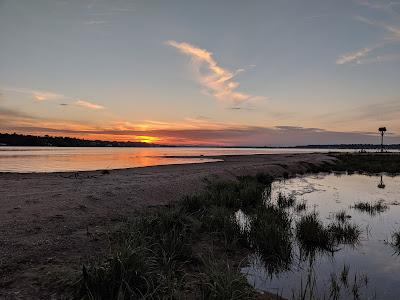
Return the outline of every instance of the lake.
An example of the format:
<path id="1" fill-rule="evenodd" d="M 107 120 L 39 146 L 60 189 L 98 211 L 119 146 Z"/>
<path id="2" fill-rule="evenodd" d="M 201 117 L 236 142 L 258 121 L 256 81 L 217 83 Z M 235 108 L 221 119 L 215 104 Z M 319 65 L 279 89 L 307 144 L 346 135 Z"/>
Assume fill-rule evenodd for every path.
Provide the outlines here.
<path id="1" fill-rule="evenodd" d="M 94 148 L 71 147 L 72 148 L 50 147 L 11 147 L 5 146 L 0 148 L 0 172 L 54 172 L 77 171 L 83 171 L 105 169 L 115 169 L 174 164 L 199 163 L 214 161 L 216 159 L 200 158 L 194 158 L 190 156 L 201 156 L 236 155 L 294 153 L 326 152 L 333 151 L 355 151 L 353 150 L 315 149 L 285 149 L 231 148 L 170 147 L 170 148 L 163 147 L 145 148 L 112 148 L 110 147 Z M 179 156 L 179 158 L 175 157 L 167 157 L 170 156 Z"/>
<path id="2" fill-rule="evenodd" d="M 337 221 L 337 212 L 346 212 L 346 223 L 356 225 L 361 232 L 358 243 L 339 245 L 334 252 L 317 251 L 313 256 L 302 255 L 299 242 L 294 239 L 291 259 L 289 267 L 276 272 L 267 269 L 268 262 L 255 255 L 250 256 L 251 265 L 243 268 L 242 272 L 246 274 L 248 279 L 257 289 L 276 293 L 290 299 L 308 284 L 313 286 L 314 293 L 319 299 L 328 298 L 332 289 L 332 279 L 340 283 L 340 276 L 345 268 L 348 272 L 348 284 L 347 288 L 340 284 L 340 299 L 353 299 L 353 285 L 355 281 L 361 299 L 398 299 L 400 292 L 400 262 L 399 249 L 394 246 L 393 233 L 400 231 L 400 176 L 371 176 L 356 174 L 351 175 L 341 174 L 322 174 L 318 175 L 304 176 L 288 180 L 273 182 L 267 201 L 276 202 L 280 195 L 291 195 L 298 203 L 306 203 L 306 209 L 297 212 L 294 208 L 288 208 L 294 233 L 297 222 L 303 216 L 315 212 L 325 227 Z M 360 210 L 356 202 L 367 202 L 372 204 L 381 203 L 381 209 L 374 211 Z"/>

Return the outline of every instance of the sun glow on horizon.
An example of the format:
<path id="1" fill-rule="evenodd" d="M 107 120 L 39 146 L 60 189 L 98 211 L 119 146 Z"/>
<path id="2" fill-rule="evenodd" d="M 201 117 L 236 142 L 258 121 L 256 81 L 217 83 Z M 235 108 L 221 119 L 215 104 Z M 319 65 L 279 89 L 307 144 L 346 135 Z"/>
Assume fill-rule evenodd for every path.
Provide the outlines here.
<path id="1" fill-rule="evenodd" d="M 157 142 L 161 140 L 160 138 L 152 136 L 136 136 L 135 138 L 135 142 L 136 141 L 144 143 L 152 143 Z"/>

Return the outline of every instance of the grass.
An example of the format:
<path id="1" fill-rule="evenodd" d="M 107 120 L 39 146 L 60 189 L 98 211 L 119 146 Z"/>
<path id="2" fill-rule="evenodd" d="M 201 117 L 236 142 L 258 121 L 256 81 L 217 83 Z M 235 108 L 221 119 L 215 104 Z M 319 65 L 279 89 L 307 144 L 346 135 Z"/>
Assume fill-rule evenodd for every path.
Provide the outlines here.
<path id="1" fill-rule="evenodd" d="M 288 269 L 292 261 L 293 255 L 292 235 L 291 226 L 291 220 L 287 212 L 275 206 L 270 205 L 261 208 L 251 222 L 251 227 L 249 235 L 251 244 L 263 261 L 265 266 L 266 271 L 270 274 L 274 274 Z"/>
<path id="2" fill-rule="evenodd" d="M 351 218 L 351 216 L 347 214 L 348 213 L 344 210 L 342 210 L 338 212 L 335 215 L 335 219 L 339 222 L 343 223 L 347 221 L 347 220 Z"/>
<path id="3" fill-rule="evenodd" d="M 248 284 L 239 267 L 240 261 L 250 253 L 255 253 L 260 257 L 267 272 L 271 276 L 290 269 L 295 257 L 296 240 L 304 253 L 312 255 L 316 251 L 335 251 L 338 244 L 352 244 L 357 242 L 360 232 L 357 226 L 347 223 L 344 212 L 338 222 L 325 226 L 316 213 L 304 214 L 295 225 L 292 217 L 293 211 L 286 208 L 292 207 L 298 212 L 306 210 L 306 203 L 297 203 L 294 196 L 278 195 L 275 204 L 266 200 L 271 191 L 272 176 L 260 173 L 255 176 L 242 176 L 233 181 L 208 181 L 204 192 L 183 198 L 174 204 L 145 212 L 126 223 L 115 233 L 110 254 L 104 261 L 84 266 L 75 291 L 75 299 L 181 299 L 185 298 L 206 299 L 255 299 L 256 291 Z M 244 228 L 236 218 L 236 214 L 240 209 L 248 222 Z"/>
<path id="4" fill-rule="evenodd" d="M 307 173 L 331 172 L 335 171 L 342 172 L 347 172 L 348 174 L 361 173 L 366 173 L 373 174 L 386 172 L 384 173 L 396 174 L 400 173 L 400 154 L 396 153 L 329 153 L 329 155 L 337 159 L 335 162 L 331 163 L 316 164 L 310 163 L 303 163 Z M 303 174 L 305 172 L 299 172 L 299 174 Z"/>
<path id="5" fill-rule="evenodd" d="M 192 255 L 189 243 L 193 236 L 196 226 L 195 222 L 191 217 L 181 210 L 173 208 L 168 208 L 164 211 L 142 216 L 124 228 L 119 234 L 119 245 L 110 258 L 100 265 L 84 266 L 80 283 L 80 288 L 76 298 L 83 299 L 125 299 L 153 297 L 164 295 L 172 298 L 177 296 L 182 291 L 185 263 L 190 260 Z"/>
<path id="6" fill-rule="evenodd" d="M 385 241 L 385 243 L 390 245 L 393 249 L 395 254 L 400 255 L 400 230 L 393 232 L 391 237 L 391 241 Z"/>
<path id="7" fill-rule="evenodd" d="M 208 182 L 206 191 L 197 195 L 185 197 L 176 204 L 144 213 L 123 226 L 117 234 L 111 255 L 103 262 L 84 266 L 75 294 L 76 299 L 138 299 L 185 298 L 182 296 L 192 294 L 195 298 L 212 299 L 247 299 L 254 298 L 255 290 L 250 287 L 238 268 L 234 267 L 236 260 L 228 257 L 233 255 L 234 250 L 245 249 L 252 245 L 249 232 L 242 229 L 236 220 L 234 212 L 239 209 L 248 210 L 256 210 L 264 204 L 264 189 L 273 182 L 270 176 L 260 173 L 253 177 L 241 177 L 236 181 L 218 181 Z M 215 259 L 199 259 L 198 245 L 202 240 L 209 246 L 217 247 L 215 257 L 228 256 L 226 263 L 222 264 Z M 258 219 L 255 226 L 262 226 L 262 222 Z M 279 221 L 283 215 L 277 215 L 275 220 Z M 263 235 L 268 239 L 274 236 Z"/>
<path id="8" fill-rule="evenodd" d="M 327 230 L 331 233 L 331 237 L 335 242 L 337 244 L 347 244 L 354 245 L 358 243 L 360 237 L 361 231 L 357 225 L 348 223 L 338 222 L 339 223 L 334 223 L 329 225 Z"/>
<path id="9" fill-rule="evenodd" d="M 364 212 L 365 212 L 371 215 L 375 215 L 381 213 L 382 213 L 388 209 L 388 206 L 381 201 L 379 201 L 374 203 L 366 202 L 358 202 L 354 204 L 353 208 L 359 211 Z"/>
<path id="10" fill-rule="evenodd" d="M 218 300 L 231 299 L 256 299 L 256 292 L 248 283 L 243 274 L 241 274 L 239 269 L 233 267 L 229 262 L 213 257 L 214 258 L 209 258 L 204 261 L 204 269 L 199 275 L 200 279 L 198 285 L 200 293 L 200 299 L 214 299 Z"/>
<path id="11" fill-rule="evenodd" d="M 339 222 L 330 224 L 325 227 L 318 215 L 314 212 L 302 217 L 297 224 L 296 229 L 296 235 L 303 253 L 307 256 L 312 256 L 318 251 L 334 252 L 340 244 L 348 244 L 353 245 L 358 244 L 361 232 L 358 226 L 353 224 Z"/>
<path id="12" fill-rule="evenodd" d="M 326 229 L 316 213 L 315 212 L 304 216 L 300 219 L 296 226 L 296 235 L 298 240 L 300 244 L 301 249 L 306 255 L 306 256 L 314 254 L 317 251 L 334 251 L 334 242 L 331 238 L 330 232 Z"/>
<path id="13" fill-rule="evenodd" d="M 372 295 L 368 295 L 365 289 L 368 285 L 369 279 L 366 275 L 355 272 L 351 280 L 348 272 L 350 271 L 349 266 L 345 264 L 341 272 L 338 274 L 334 272 L 330 274 L 329 281 L 325 283 L 325 288 L 320 290 L 316 289 L 316 276 L 312 267 L 308 269 L 305 285 L 302 280 L 299 291 L 296 293 L 293 292 L 292 299 L 297 300 L 324 299 L 328 300 L 351 299 L 355 300 L 360 299 L 375 299 Z M 361 296 L 366 296 L 362 298 Z"/>
<path id="14" fill-rule="evenodd" d="M 282 208 L 286 208 L 293 207 L 295 204 L 296 200 L 294 196 L 292 195 L 290 195 L 288 196 L 281 193 L 278 194 L 277 203 L 278 207 Z"/>
<path id="15" fill-rule="evenodd" d="M 350 173 L 358 172 L 375 173 L 379 173 L 383 172 L 390 173 L 400 173 L 400 155 L 396 153 L 367 153 L 363 154 L 351 153 L 339 153 L 335 154 L 330 154 L 338 159 L 337 163 L 332 166 L 332 169 L 338 171 L 346 171 Z"/>
<path id="16" fill-rule="evenodd" d="M 226 249 L 236 249 L 237 244 L 243 245 L 247 245 L 247 240 L 243 231 L 237 221 L 232 211 L 225 207 L 212 206 L 207 212 L 202 219 L 202 227 L 205 233 L 209 233 L 220 240 Z"/>
<path id="17" fill-rule="evenodd" d="M 298 214 L 299 213 L 306 210 L 307 208 L 307 206 L 305 202 L 301 202 L 303 203 L 299 203 L 295 206 L 295 210 Z"/>

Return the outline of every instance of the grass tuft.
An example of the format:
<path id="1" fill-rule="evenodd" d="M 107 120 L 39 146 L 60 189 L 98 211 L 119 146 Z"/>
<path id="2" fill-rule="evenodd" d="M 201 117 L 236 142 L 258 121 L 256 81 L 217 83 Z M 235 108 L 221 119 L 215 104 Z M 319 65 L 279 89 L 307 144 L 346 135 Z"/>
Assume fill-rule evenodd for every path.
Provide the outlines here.
<path id="1" fill-rule="evenodd" d="M 328 226 L 328 230 L 331 234 L 331 238 L 338 244 L 347 244 L 354 245 L 358 243 L 361 232 L 358 226 L 354 224 L 352 224 L 339 222 L 337 223 L 331 224 Z"/>
<path id="2" fill-rule="evenodd" d="M 328 230 L 326 229 L 316 213 L 313 213 L 309 214 L 302 217 L 297 224 L 296 229 L 296 235 L 298 240 L 300 244 L 301 250 L 307 255 L 313 254 L 316 250 L 323 251 L 334 251 L 334 243 Z"/>
<path id="3" fill-rule="evenodd" d="M 264 262 L 266 270 L 270 275 L 288 269 L 292 261 L 293 252 L 292 245 L 292 239 L 291 220 L 287 212 L 274 206 L 265 206 L 258 211 L 257 215 L 253 216 L 251 223 L 250 236 L 250 242 Z"/>
<path id="4" fill-rule="evenodd" d="M 292 195 L 287 196 L 281 193 L 278 194 L 277 203 L 278 207 L 283 208 L 287 208 L 292 207 L 295 205 L 295 201 L 296 201 L 294 196 Z"/>
<path id="5" fill-rule="evenodd" d="M 379 201 L 375 203 L 363 202 L 358 202 L 354 204 L 353 208 L 362 212 L 365 212 L 371 215 L 372 216 L 377 214 L 382 213 L 388 209 L 388 206 L 381 201 Z"/>
<path id="6" fill-rule="evenodd" d="M 218 300 L 229 299 L 239 299 L 237 300 L 255 299 L 256 295 L 255 291 L 248 283 L 243 274 L 241 274 L 239 269 L 235 269 L 228 261 L 221 261 L 221 259 L 211 258 L 204 261 L 204 270 L 200 275 L 201 279 L 199 283 L 200 299 L 214 299 Z"/>
<path id="7" fill-rule="evenodd" d="M 347 219 L 350 219 L 351 218 L 350 214 L 349 216 L 345 210 L 340 210 L 342 211 L 337 212 L 335 215 L 336 220 L 343 223 L 347 221 Z"/>

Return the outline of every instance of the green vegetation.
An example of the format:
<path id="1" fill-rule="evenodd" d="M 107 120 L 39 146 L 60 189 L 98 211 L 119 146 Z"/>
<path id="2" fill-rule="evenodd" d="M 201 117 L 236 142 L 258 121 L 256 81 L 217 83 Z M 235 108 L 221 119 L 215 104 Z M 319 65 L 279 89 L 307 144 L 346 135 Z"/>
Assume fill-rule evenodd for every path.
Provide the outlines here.
<path id="1" fill-rule="evenodd" d="M 345 210 L 340 210 L 342 211 L 337 212 L 335 215 L 336 220 L 343 223 L 347 221 L 347 219 L 350 219 L 351 218 L 350 214 L 349 216 Z"/>
<path id="2" fill-rule="evenodd" d="M 239 269 L 235 269 L 227 262 L 221 261 L 214 258 L 209 259 L 204 262 L 204 269 L 200 275 L 200 281 L 199 285 L 200 291 L 200 298 L 203 299 L 256 299 L 256 292 L 253 288 L 249 286 L 245 277 L 241 275 Z"/>
<path id="3" fill-rule="evenodd" d="M 369 278 L 364 274 L 359 274 L 355 272 L 350 280 L 349 275 L 350 267 L 345 264 L 341 272 L 338 274 L 334 272 L 330 274 L 329 280 L 326 284 L 325 288 L 321 291 L 316 289 L 316 280 L 313 268 L 308 269 L 305 285 L 301 280 L 301 286 L 298 292 L 293 292 L 292 299 L 297 300 L 322 299 L 332 300 L 347 299 L 351 299 L 355 300 L 362 299 L 361 296 L 368 296 L 367 300 L 373 295 L 363 295 L 363 290 L 362 289 L 368 286 Z"/>
<path id="4" fill-rule="evenodd" d="M 379 201 L 375 203 L 363 202 L 358 202 L 354 204 L 353 208 L 362 212 L 365 212 L 371 215 L 375 215 L 383 212 L 387 210 L 388 208 L 388 206 L 381 201 Z"/>
<path id="5" fill-rule="evenodd" d="M 291 219 L 286 211 L 277 207 L 271 205 L 260 207 L 260 209 L 251 221 L 251 227 L 249 235 L 250 237 L 249 241 L 258 255 L 262 258 L 266 271 L 270 274 L 277 273 L 288 269 L 292 261 L 293 252 L 291 224 Z"/>
<path id="6" fill-rule="evenodd" d="M 305 202 L 300 202 L 302 203 L 298 203 L 295 207 L 295 211 L 298 213 L 299 213 L 306 210 L 307 208 L 307 206 Z"/>
<path id="7" fill-rule="evenodd" d="M 195 298 L 206 299 L 254 299 L 255 291 L 240 272 L 237 256 L 241 249 L 252 248 L 257 237 L 253 228 L 250 232 L 241 228 L 235 217 L 235 213 L 238 209 L 253 211 L 260 207 L 265 207 L 263 197 L 266 184 L 273 182 L 270 176 L 259 174 L 255 177 L 242 177 L 235 181 L 227 182 L 219 181 L 209 182 L 204 193 L 184 198 L 177 203 L 158 210 L 145 213 L 124 225 L 120 230 L 111 255 L 106 261 L 84 267 L 75 298 L 80 299 L 142 299 L 181 298 L 191 295 Z M 266 239 L 271 240 L 279 235 L 267 228 L 263 234 Z M 284 220 L 284 216 L 271 212 L 277 222 Z M 254 228 L 268 226 L 259 219 Z M 209 258 L 204 259 L 205 253 L 210 253 Z M 273 251 L 279 251 L 269 248 L 264 252 Z"/>
<path id="8" fill-rule="evenodd" d="M 287 196 L 281 193 L 278 194 L 277 205 L 281 208 L 286 208 L 293 207 L 295 204 L 295 198 L 293 195 Z"/>
<path id="9" fill-rule="evenodd" d="M 390 245 L 393 249 L 395 254 L 398 255 L 400 255 L 400 230 L 396 230 L 398 231 L 393 232 L 391 237 L 391 241 L 385 241 L 385 243 Z"/>
<path id="10" fill-rule="evenodd" d="M 316 250 L 323 251 L 334 251 L 334 242 L 331 238 L 330 232 L 326 229 L 316 213 L 315 212 L 310 214 L 303 216 L 297 224 L 296 229 L 296 235 L 299 241 L 301 249 L 306 256 L 313 254 Z"/>
<path id="11" fill-rule="evenodd" d="M 358 243 L 361 232 L 357 226 L 353 224 L 339 222 L 330 224 L 328 226 L 324 226 L 317 213 L 313 212 L 313 213 L 301 217 L 296 227 L 296 235 L 299 241 L 302 252 L 306 257 L 314 255 L 316 251 L 324 252 L 322 251 L 334 252 L 339 244 L 349 244 L 354 245 Z"/>
<path id="12" fill-rule="evenodd" d="M 352 154 L 344 153 L 333 154 L 331 155 L 338 159 L 337 163 L 331 166 L 332 170 L 339 171 L 347 171 L 350 173 L 358 172 L 375 173 L 379 173 L 383 172 L 390 173 L 400 173 L 400 154 L 396 153 L 356 153 Z"/>
<path id="13" fill-rule="evenodd" d="M 328 225 L 323 224 L 316 213 L 302 215 L 296 224 L 293 213 L 306 210 L 306 203 L 296 203 L 295 197 L 281 194 L 270 201 L 272 177 L 258 173 L 256 177 L 242 176 L 233 181 L 207 181 L 205 191 L 196 195 L 188 196 L 173 204 L 145 212 L 124 224 L 114 235 L 109 256 L 103 261 L 84 266 L 74 293 L 75 299 L 180 299 L 184 298 L 207 299 L 254 299 L 258 295 L 240 271 L 241 264 L 246 264 L 248 255 L 255 254 L 260 260 L 265 270 L 270 276 L 291 269 L 299 247 L 306 257 L 311 257 L 318 251 L 322 253 L 336 251 L 340 244 L 357 244 L 360 233 L 358 227 L 350 224 L 344 219 Z M 339 285 L 333 285 L 332 296 L 337 294 Z M 340 278 L 349 277 L 344 272 Z M 309 283 L 306 288 L 311 289 Z"/>
<path id="14" fill-rule="evenodd" d="M 374 174 L 379 173 L 400 174 L 400 153 L 329 153 L 330 156 L 334 157 L 336 161 L 329 163 L 316 164 L 310 163 L 302 163 L 306 169 L 306 173 L 333 172 L 347 172 L 348 174 L 361 173 Z M 305 174 L 302 170 L 299 174 Z"/>
<path id="15" fill-rule="evenodd" d="M 329 231 L 331 235 L 331 239 L 335 241 L 338 244 L 347 244 L 354 245 L 358 243 L 361 232 L 358 226 L 357 225 L 346 223 L 340 222 L 335 224 L 335 223 L 329 225 L 328 227 L 328 231 Z"/>

